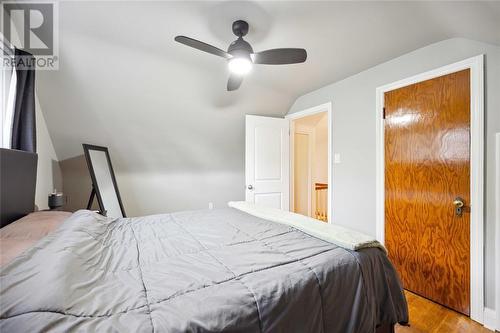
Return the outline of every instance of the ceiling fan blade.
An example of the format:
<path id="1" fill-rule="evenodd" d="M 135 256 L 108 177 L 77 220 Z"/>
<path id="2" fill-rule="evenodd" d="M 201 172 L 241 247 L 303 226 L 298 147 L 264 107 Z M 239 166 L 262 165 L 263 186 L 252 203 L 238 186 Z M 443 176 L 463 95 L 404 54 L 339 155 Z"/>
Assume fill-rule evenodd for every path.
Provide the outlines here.
<path id="1" fill-rule="evenodd" d="M 227 85 L 227 91 L 232 91 L 237 90 L 240 86 L 242 82 L 244 77 L 243 76 L 231 74 L 229 77 Z"/>
<path id="2" fill-rule="evenodd" d="M 305 49 L 295 48 L 280 48 L 278 49 L 272 49 L 259 52 L 253 54 L 252 56 L 254 64 L 265 64 L 274 65 L 289 64 L 300 63 L 304 62 L 307 58 L 307 53 Z"/>
<path id="3" fill-rule="evenodd" d="M 225 51 L 222 50 L 216 47 L 194 39 L 184 36 L 176 36 L 175 41 L 208 53 L 228 59 L 231 58 L 231 55 Z"/>

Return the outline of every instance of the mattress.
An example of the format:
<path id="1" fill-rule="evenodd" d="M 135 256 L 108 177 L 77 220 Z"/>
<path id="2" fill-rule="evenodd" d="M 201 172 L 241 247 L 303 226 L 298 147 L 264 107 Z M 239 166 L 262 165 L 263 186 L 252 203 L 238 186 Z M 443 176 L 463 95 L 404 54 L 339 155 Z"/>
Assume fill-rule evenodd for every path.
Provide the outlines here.
<path id="1" fill-rule="evenodd" d="M 0 332 L 65 332 L 69 331 L 98 332 L 374 332 L 378 325 L 408 321 L 407 305 L 398 277 L 385 252 L 376 247 L 355 251 L 346 249 L 312 236 L 293 227 L 259 218 L 233 208 L 183 212 L 135 218 L 109 219 L 88 211 L 77 211 L 55 231 L 0 270 Z"/>

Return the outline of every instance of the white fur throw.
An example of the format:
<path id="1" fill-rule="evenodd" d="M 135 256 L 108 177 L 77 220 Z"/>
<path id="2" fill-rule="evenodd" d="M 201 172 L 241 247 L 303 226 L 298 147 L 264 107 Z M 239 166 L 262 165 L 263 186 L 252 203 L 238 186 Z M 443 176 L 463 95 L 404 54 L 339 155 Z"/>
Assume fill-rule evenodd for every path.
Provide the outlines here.
<path id="1" fill-rule="evenodd" d="M 356 250 L 374 247 L 379 248 L 386 252 L 385 247 L 372 237 L 354 230 L 336 225 L 323 222 L 309 217 L 294 213 L 277 209 L 260 206 L 244 201 L 232 201 L 227 204 L 229 206 L 254 216 L 267 220 L 291 226 L 312 236 L 337 245 L 350 250 Z"/>

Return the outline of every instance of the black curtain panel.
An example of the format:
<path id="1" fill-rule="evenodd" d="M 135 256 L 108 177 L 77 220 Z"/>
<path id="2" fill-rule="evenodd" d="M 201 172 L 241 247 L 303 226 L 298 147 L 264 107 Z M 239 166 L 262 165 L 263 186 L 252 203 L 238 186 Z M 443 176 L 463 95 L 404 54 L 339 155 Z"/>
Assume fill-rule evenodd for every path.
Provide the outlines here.
<path id="1" fill-rule="evenodd" d="M 13 122 L 11 148 L 31 152 L 36 152 L 36 126 L 35 103 L 35 78 L 34 57 L 29 53 L 15 48 L 16 77 L 17 75 L 16 93 Z"/>

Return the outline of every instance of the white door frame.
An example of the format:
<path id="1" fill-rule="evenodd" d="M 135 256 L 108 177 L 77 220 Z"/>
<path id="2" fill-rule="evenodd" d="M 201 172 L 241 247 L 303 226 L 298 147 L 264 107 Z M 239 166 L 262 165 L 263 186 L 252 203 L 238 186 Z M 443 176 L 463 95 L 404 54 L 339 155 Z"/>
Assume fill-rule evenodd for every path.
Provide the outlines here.
<path id="1" fill-rule="evenodd" d="M 315 114 L 323 112 L 327 112 L 328 132 L 328 195 L 327 193 L 328 201 L 327 205 L 328 207 L 328 223 L 333 223 L 333 188 L 332 184 L 333 176 L 333 167 L 332 163 L 333 145 L 333 138 L 332 134 L 333 128 L 332 105 L 331 101 L 323 104 L 319 105 L 294 113 L 285 116 L 286 119 L 289 119 L 290 123 L 294 120 Z M 293 177 L 293 172 L 292 174 L 293 166 L 293 136 L 290 132 L 290 171 L 290 177 Z M 293 193 L 293 189 L 291 189 L 289 193 Z M 291 195 L 289 200 L 293 200 Z M 290 183 L 293 184 L 292 180 Z"/>
<path id="2" fill-rule="evenodd" d="M 484 314 L 484 297 L 483 292 L 484 288 L 483 237 L 484 219 L 483 215 L 484 205 L 483 199 L 484 177 L 484 76 L 483 54 L 426 72 L 389 84 L 376 88 L 376 170 L 377 174 L 376 181 L 376 233 L 378 241 L 384 244 L 385 232 L 385 190 L 384 123 L 383 119 L 384 93 L 399 88 L 466 69 L 470 69 L 470 84 L 471 98 L 470 111 L 471 115 L 470 120 L 471 139 L 470 146 L 470 195 L 471 199 L 470 232 L 470 318 L 483 324 Z"/>

